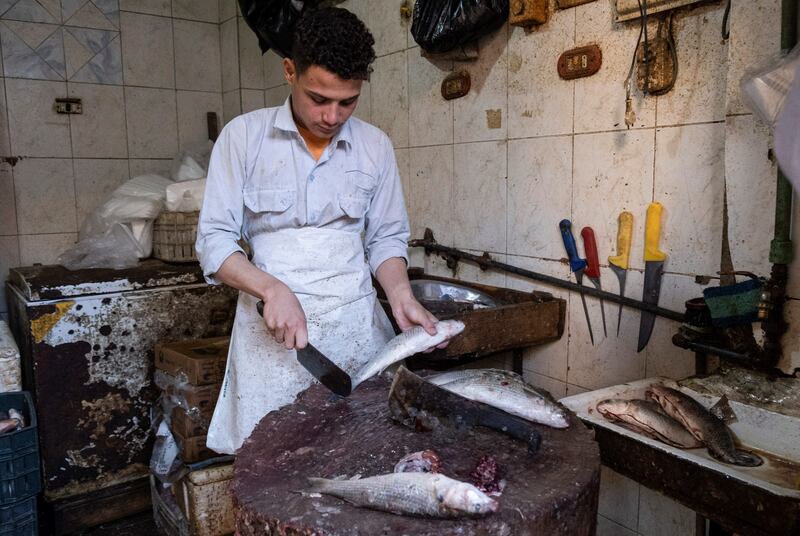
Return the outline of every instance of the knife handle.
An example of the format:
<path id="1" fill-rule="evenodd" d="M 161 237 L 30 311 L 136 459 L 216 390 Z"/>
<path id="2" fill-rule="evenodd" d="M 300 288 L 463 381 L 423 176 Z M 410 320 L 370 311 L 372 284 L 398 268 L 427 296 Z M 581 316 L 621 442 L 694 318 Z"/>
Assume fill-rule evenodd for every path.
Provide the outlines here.
<path id="1" fill-rule="evenodd" d="M 625 211 L 620 214 L 618 220 L 617 247 L 617 255 L 608 257 L 609 263 L 626 271 L 629 267 L 630 251 L 631 247 L 633 227 L 633 217 L 632 213 Z"/>
<path id="2" fill-rule="evenodd" d="M 259 300 L 256 305 L 256 307 L 258 314 L 262 317 L 263 317 L 264 311 L 264 302 L 261 300 Z"/>
<path id="3" fill-rule="evenodd" d="M 664 261 L 666 258 L 666 254 L 659 250 L 659 244 L 661 225 L 661 217 L 663 206 L 657 202 L 652 202 L 647 208 L 645 228 L 645 248 L 644 261 Z"/>
<path id="4" fill-rule="evenodd" d="M 567 219 L 563 219 L 559 224 L 559 226 L 563 241 L 569 260 L 570 268 L 572 272 L 576 272 L 584 270 L 587 265 L 586 261 L 578 256 L 577 246 L 571 230 L 572 223 Z"/>
<path id="5" fill-rule="evenodd" d="M 600 277 L 600 271 L 598 254 L 595 235 L 593 229 L 587 226 L 581 230 L 581 236 L 583 240 L 584 250 L 586 255 L 587 267 L 584 272 L 587 277 L 591 279 L 596 279 Z"/>

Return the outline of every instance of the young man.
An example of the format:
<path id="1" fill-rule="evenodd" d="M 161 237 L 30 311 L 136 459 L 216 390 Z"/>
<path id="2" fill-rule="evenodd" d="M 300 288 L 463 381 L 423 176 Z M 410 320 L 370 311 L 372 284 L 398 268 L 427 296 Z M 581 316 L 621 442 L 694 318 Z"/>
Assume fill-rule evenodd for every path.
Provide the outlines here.
<path id="1" fill-rule="evenodd" d="M 343 9 L 331 8 L 309 12 L 297 25 L 292 59 L 284 59 L 284 72 L 292 93 L 283 106 L 259 110 L 237 117 L 224 128 L 212 152 L 196 247 L 206 278 L 210 283 L 224 283 L 240 290 L 225 379 L 208 433 L 207 446 L 220 453 L 234 453 L 264 415 L 289 403 L 314 380 L 297 361 L 295 351 L 310 342 L 350 373 L 355 372 L 393 336 L 391 325 L 377 300 L 370 278 L 370 269 L 385 290 L 396 322 L 404 331 L 418 324 L 434 335 L 436 319 L 413 298 L 406 272 L 409 226 L 391 141 L 382 131 L 352 116 L 374 55 L 372 35 L 355 15 Z M 253 248 L 252 264 L 236 242 L 243 237 Z M 258 299 L 265 301 L 263 320 L 255 310 Z"/>

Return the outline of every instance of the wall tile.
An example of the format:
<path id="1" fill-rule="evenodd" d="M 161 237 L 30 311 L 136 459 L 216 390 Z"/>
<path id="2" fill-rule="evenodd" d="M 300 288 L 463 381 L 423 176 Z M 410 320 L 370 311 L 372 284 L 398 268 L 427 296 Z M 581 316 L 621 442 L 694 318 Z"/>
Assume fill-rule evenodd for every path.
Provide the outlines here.
<path id="1" fill-rule="evenodd" d="M 374 37 L 374 31 L 370 25 L 369 14 L 369 5 L 375 3 L 374 0 L 346 0 L 337 6 L 348 10 L 355 14 L 364 24 L 368 26 Z"/>
<path id="2" fill-rule="evenodd" d="M 175 91 L 171 90 L 125 87 L 125 94 L 129 155 L 133 158 L 170 158 L 174 156 L 178 148 L 177 116 Z"/>
<path id="3" fill-rule="evenodd" d="M 241 90 L 242 110 L 243 113 L 263 108 L 265 107 L 264 100 L 265 92 L 261 90 Z"/>
<path id="4" fill-rule="evenodd" d="M 523 376 L 525 380 L 537 389 L 545 391 L 557 400 L 566 396 L 566 383 L 549 377 L 538 374 L 529 370 L 523 369 Z"/>
<path id="5" fill-rule="evenodd" d="M 117 0 L 103 0 L 93 1 L 71 0 L 62 0 L 62 15 L 65 24 L 72 26 L 110 30 L 119 30 L 119 8 Z"/>
<path id="6" fill-rule="evenodd" d="M 129 159 L 130 178 L 132 178 L 140 175 L 151 174 L 155 174 L 169 178 L 172 165 L 172 159 Z"/>
<path id="7" fill-rule="evenodd" d="M 77 208 L 77 221 L 79 230 L 86 217 L 96 208 L 104 203 L 111 195 L 116 188 L 129 179 L 129 165 L 126 159 L 77 159 L 73 159 L 75 174 L 75 192 Z"/>
<path id="8" fill-rule="evenodd" d="M 495 270 L 483 270 L 476 264 L 469 262 L 460 262 L 453 277 L 463 281 L 489 285 L 500 287 L 506 287 L 506 275 L 504 272 Z M 499 262 L 507 263 L 507 255 L 500 253 L 491 253 L 493 259 Z M 484 251 L 465 249 L 465 251 L 474 255 L 482 255 Z M 499 360 L 506 359 L 501 355 L 493 355 L 492 358 Z"/>
<path id="9" fill-rule="evenodd" d="M 570 214 L 572 202 L 572 156 L 573 142 L 571 136 L 550 138 L 511 140 L 508 145 L 508 253 L 557 259 L 565 256 L 557 223 Z"/>
<path id="10" fill-rule="evenodd" d="M 420 49 L 417 47 L 407 50 L 407 59 L 408 65 L 409 143 L 413 146 L 424 146 L 453 143 L 453 101 L 444 100 L 441 93 L 441 82 L 452 70 L 453 61 L 431 60 L 420 55 Z"/>
<path id="11" fill-rule="evenodd" d="M 598 513 L 613 522 L 633 531 L 637 530 L 638 522 L 640 486 L 637 482 L 628 478 L 605 466 L 601 466 L 600 493 L 598 507 Z"/>
<path id="12" fill-rule="evenodd" d="M 120 10 L 141 13 L 164 16 L 171 16 L 171 0 L 119 0 L 119 4 Z"/>
<path id="13" fill-rule="evenodd" d="M 19 78 L 25 78 L 51 80 L 61 80 L 65 79 L 64 48 L 62 30 L 58 25 L 5 20 L 0 23 L 0 41 L 2 45 L 3 67 L 5 76 Z"/>
<path id="14" fill-rule="evenodd" d="M 596 536 L 637 536 L 636 532 L 629 530 L 605 517 L 599 514 L 597 518 Z"/>
<path id="15" fill-rule="evenodd" d="M 284 104 L 290 92 L 289 87 L 285 85 L 269 89 L 264 91 L 265 107 L 271 107 L 280 106 Z"/>
<path id="16" fill-rule="evenodd" d="M 123 80 L 120 32 L 94 29 L 64 27 L 64 34 L 67 75 L 68 81 L 121 85 Z"/>
<path id="17" fill-rule="evenodd" d="M 12 169 L 10 165 L 2 162 L 0 165 L 0 236 L 17 235 L 17 219 L 15 202 L 14 187 Z"/>
<path id="18" fill-rule="evenodd" d="M 455 62 L 454 69 L 470 72 L 471 88 L 467 95 L 453 101 L 454 135 L 456 143 L 505 139 L 508 131 L 508 79 L 507 46 L 509 31 L 507 24 L 480 42 L 480 58 L 475 62 Z"/>
<path id="19" fill-rule="evenodd" d="M 239 73 L 240 65 L 238 47 L 238 25 L 236 19 L 230 19 L 220 25 L 221 72 L 222 80 L 222 90 L 226 92 L 241 88 Z"/>
<path id="20" fill-rule="evenodd" d="M 224 22 L 237 15 L 238 8 L 238 4 L 237 0 L 219 0 L 219 21 Z"/>
<path id="21" fill-rule="evenodd" d="M 395 153 L 395 158 L 402 185 L 405 205 L 410 218 L 411 208 L 411 199 L 410 156 L 410 149 L 397 149 L 393 152 Z M 416 238 L 412 236 L 411 239 Z"/>
<path id="22" fill-rule="evenodd" d="M 616 241 L 619 214 L 626 210 L 634 214 L 634 228 L 631 255 L 631 266 L 644 269 L 643 240 L 646 208 L 652 199 L 653 184 L 654 130 L 649 129 L 580 135 L 575 135 L 572 224 L 576 240 L 582 243 L 579 233 L 584 226 L 590 226 L 594 230 L 601 264 L 606 264 L 608 255 L 616 254 Z"/>
<path id="23" fill-rule="evenodd" d="M 560 339 L 556 341 L 523 349 L 523 368 L 527 371 L 562 382 L 567 380 L 568 359 L 569 325 L 565 320 L 564 331 Z M 508 263 L 517 267 L 564 280 L 570 280 L 570 275 L 568 265 L 558 261 L 508 255 Z M 577 298 L 570 295 L 569 291 L 561 288 L 548 285 L 513 274 L 507 274 L 507 287 L 527 292 L 534 290 L 551 293 L 554 297 L 566 300 L 567 312 L 578 303 Z M 561 394 L 559 398 L 565 395 Z"/>
<path id="24" fill-rule="evenodd" d="M 57 234 L 46 234 L 24 235 L 19 235 L 20 247 L 20 266 L 30 266 L 34 264 L 40 264 L 47 265 L 56 263 L 58 256 L 76 243 L 78 239 L 77 233 L 61 233 Z"/>
<path id="25" fill-rule="evenodd" d="M 731 31 L 728 50 L 729 50 L 727 80 L 727 114 L 750 112 L 742 100 L 740 92 L 740 81 L 748 69 L 759 69 L 780 51 L 781 0 L 762 0 L 757 2 L 737 2 L 731 4 L 730 23 Z"/>
<path id="26" fill-rule="evenodd" d="M 751 115 L 727 117 L 725 129 L 725 168 L 729 213 L 729 236 L 732 258 L 735 269 L 752 271 L 761 275 L 767 275 L 771 268 L 769 261 L 769 250 L 774 231 L 774 218 L 764 216 L 774 214 L 777 167 L 768 157 L 771 146 L 771 135 L 769 129 Z"/>
<path id="27" fill-rule="evenodd" d="M 552 13 L 548 22 L 529 33 L 521 27 L 513 27 L 510 31 L 508 46 L 508 137 L 514 138 L 571 133 L 573 124 L 573 84 L 559 79 L 555 67 L 555 61 L 562 52 L 574 46 L 575 14 L 576 8 Z"/>
<path id="28" fill-rule="evenodd" d="M 223 114 L 222 97 L 220 93 L 189 91 L 177 91 L 178 137 L 180 150 L 194 145 L 205 142 L 209 139 L 207 119 L 207 112 L 215 112 L 220 119 Z"/>
<path id="29" fill-rule="evenodd" d="M 453 203 L 453 145 L 410 149 L 410 174 L 411 206 L 410 219 L 412 237 L 422 237 L 426 227 L 432 229 L 437 242 L 452 246 L 454 234 Z"/>
<path id="30" fill-rule="evenodd" d="M 174 24 L 176 73 L 176 89 L 185 89 L 197 91 L 212 91 L 221 92 L 220 38 L 218 25 L 199 22 L 175 20 Z"/>
<path id="31" fill-rule="evenodd" d="M 0 312 L 7 312 L 5 284 L 9 269 L 20 266 L 19 248 L 19 240 L 17 236 L 0 236 Z"/>
<path id="32" fill-rule="evenodd" d="M 358 99 L 355 111 L 353 112 L 353 116 L 366 122 L 371 123 L 372 116 L 371 115 L 371 84 L 367 81 L 363 81 L 361 88 L 360 95 Z M 287 95 L 289 91 L 288 86 L 287 85 L 285 91 Z"/>
<path id="33" fill-rule="evenodd" d="M 374 71 L 371 77 L 371 95 L 372 123 L 389 135 L 395 147 L 408 147 L 409 143 L 408 87 L 407 80 L 407 65 L 405 52 L 400 52 L 379 58 L 373 63 Z"/>
<path id="34" fill-rule="evenodd" d="M 213 23 L 218 23 L 220 20 L 220 6 L 218 0 L 172 0 L 172 16 L 176 18 L 195 20 Z"/>
<path id="35" fill-rule="evenodd" d="M 124 92 L 123 87 L 68 83 L 68 96 L 82 99 L 83 114 L 69 116 L 73 150 L 73 156 L 77 158 L 126 158 L 128 154 L 126 130 Z"/>
<path id="36" fill-rule="evenodd" d="M 455 247 L 468 248 L 502 252 L 506 252 L 506 227 L 507 199 L 507 141 L 454 145 L 454 209 L 453 219 Z"/>
<path id="37" fill-rule="evenodd" d="M 407 39 L 409 23 L 400 16 L 400 9 L 404 0 L 371 0 L 367 2 L 368 10 L 367 20 L 361 19 L 366 23 L 373 35 L 375 42 L 374 48 L 377 56 L 382 56 L 406 49 L 408 45 Z"/>
<path id="38" fill-rule="evenodd" d="M 666 271 L 693 274 L 713 274 L 719 269 L 722 214 L 722 195 L 724 168 L 724 124 L 706 124 L 669 128 L 656 129 L 655 199 L 664 205 L 661 249 L 670 255 L 665 264 Z"/>
<path id="39" fill-rule="evenodd" d="M 20 234 L 70 232 L 77 232 L 75 194 L 72 161 L 68 159 L 46 159 L 33 158 L 20 160 L 13 170 L 19 230 Z"/>
<path id="40" fill-rule="evenodd" d="M 267 89 L 286 84 L 286 79 L 284 75 L 283 62 L 283 58 L 271 49 L 263 54 L 264 86 Z"/>
<path id="41" fill-rule="evenodd" d="M 589 390 L 585 388 L 569 383 L 567 383 L 567 396 L 571 396 L 584 393 L 589 392 Z"/>
<path id="42" fill-rule="evenodd" d="M 124 59 L 123 72 L 125 85 L 129 85 L 166 88 L 175 88 L 175 65 L 173 47 L 173 21 L 168 18 L 124 12 L 121 15 L 122 51 Z"/>
<path id="43" fill-rule="evenodd" d="M 239 90 L 235 90 L 223 93 L 223 113 L 224 123 L 228 123 L 229 121 L 242 113 L 241 94 Z"/>
<path id="44" fill-rule="evenodd" d="M 593 43 L 599 45 L 603 53 L 602 66 L 599 72 L 590 77 L 577 79 L 575 83 L 575 132 L 592 132 L 610 130 L 625 130 L 626 91 L 624 83 L 629 71 L 639 32 L 639 25 L 630 23 L 618 24 L 614 22 L 614 2 L 592 2 L 577 7 L 574 11 L 577 18 L 575 47 Z M 654 126 L 656 98 L 644 98 L 635 86 L 635 82 L 632 94 L 632 103 L 636 118 L 634 127 Z M 554 53 L 548 67 L 555 72 L 555 62 L 560 54 L 570 47 L 565 48 Z"/>
<path id="45" fill-rule="evenodd" d="M 251 89 L 265 89 L 264 65 L 257 37 L 253 31 L 249 28 L 243 18 L 238 18 L 238 30 L 240 75 L 241 87 Z"/>
<path id="46" fill-rule="evenodd" d="M 5 83 L 8 108 L 8 115 L 12 154 L 20 156 L 49 157 L 71 157 L 71 151 L 69 127 L 69 116 L 56 114 L 53 107 L 55 99 L 67 95 L 66 83 L 15 79 L 6 79 Z"/>
<path id="47" fill-rule="evenodd" d="M 45 0 L 38 2 L 29 0 L 15 1 L 10 1 L 6 0 L 2 5 L 3 17 L 9 19 L 13 20 L 33 22 L 56 23 L 61 22 L 60 10 L 57 2 L 50 0 Z"/>
<path id="48" fill-rule="evenodd" d="M 6 100 L 5 79 L 0 77 L 0 155 L 10 155 L 11 153 L 9 134 L 9 126 Z"/>
<path id="49" fill-rule="evenodd" d="M 696 526 L 696 513 L 690 509 L 674 501 L 667 497 L 644 486 L 641 485 L 639 509 L 639 533 L 643 536 L 659 536 L 694 535 Z"/>

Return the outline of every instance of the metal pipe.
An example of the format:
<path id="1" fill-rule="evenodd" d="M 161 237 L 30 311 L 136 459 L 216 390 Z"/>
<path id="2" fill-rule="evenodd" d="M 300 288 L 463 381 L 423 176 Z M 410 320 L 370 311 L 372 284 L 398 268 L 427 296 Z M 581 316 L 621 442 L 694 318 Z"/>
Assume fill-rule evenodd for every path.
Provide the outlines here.
<path id="1" fill-rule="evenodd" d="M 680 322 L 684 322 L 684 313 L 677 312 L 600 290 L 593 287 L 583 286 L 557 278 L 503 263 L 489 258 L 487 253 L 482 256 L 478 256 L 453 248 L 436 243 L 433 239 L 417 239 L 409 241 L 409 247 L 422 247 L 426 249 L 426 254 L 432 251 L 443 253 L 445 258 L 449 257 L 466 260 L 476 263 L 483 269 L 494 268 L 569 290 L 584 293 L 591 296 L 618 303 L 634 308 L 652 313 L 662 317 Z"/>
<path id="2" fill-rule="evenodd" d="M 698 354 L 709 354 L 716 355 L 722 358 L 735 361 L 742 363 L 748 363 L 752 362 L 752 357 L 746 354 L 743 354 L 724 348 L 717 347 L 707 343 L 688 340 L 680 334 L 675 334 L 672 339 L 673 344 L 681 348 L 694 351 Z"/>

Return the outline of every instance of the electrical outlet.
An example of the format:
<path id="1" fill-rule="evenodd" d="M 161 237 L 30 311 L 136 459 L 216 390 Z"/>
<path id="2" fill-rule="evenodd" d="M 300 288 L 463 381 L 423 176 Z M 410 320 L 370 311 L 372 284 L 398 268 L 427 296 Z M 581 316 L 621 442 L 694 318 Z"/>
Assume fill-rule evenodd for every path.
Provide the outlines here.
<path id="1" fill-rule="evenodd" d="M 54 107 L 57 114 L 82 114 L 82 101 L 78 98 L 56 98 Z"/>

